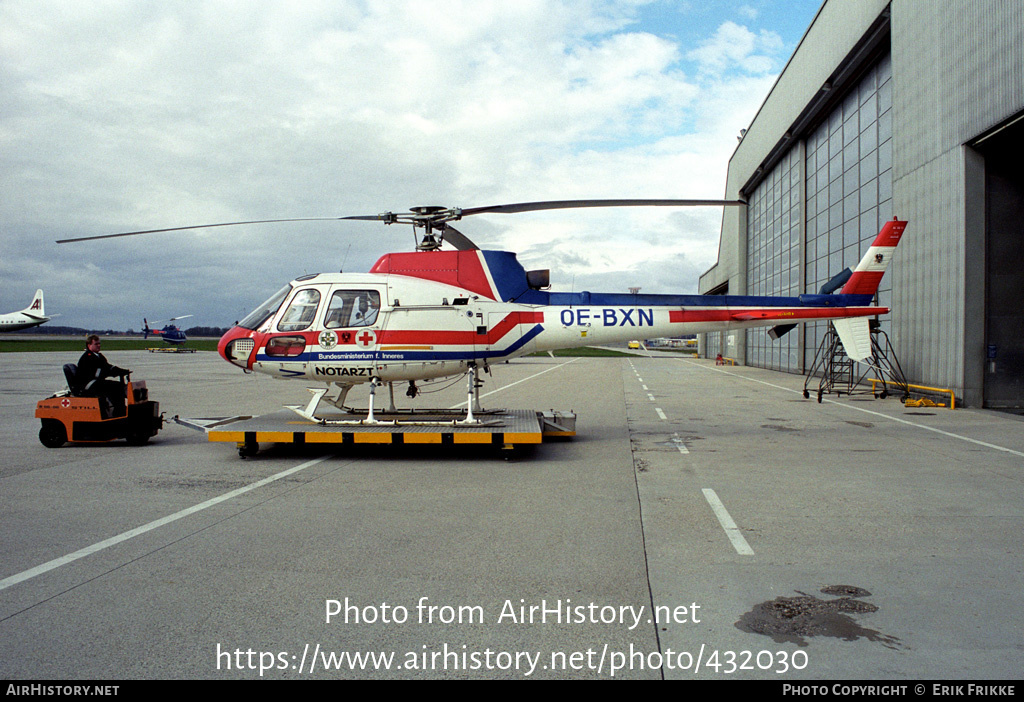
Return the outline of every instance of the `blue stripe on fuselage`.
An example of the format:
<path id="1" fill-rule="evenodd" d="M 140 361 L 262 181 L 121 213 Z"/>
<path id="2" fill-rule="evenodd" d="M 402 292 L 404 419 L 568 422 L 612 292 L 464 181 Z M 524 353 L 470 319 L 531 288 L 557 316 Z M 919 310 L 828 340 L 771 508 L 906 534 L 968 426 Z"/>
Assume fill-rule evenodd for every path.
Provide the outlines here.
<path id="1" fill-rule="evenodd" d="M 627 307 L 650 306 L 691 307 L 833 307 L 864 306 L 872 304 L 873 295 L 807 294 L 794 297 L 781 297 L 730 295 L 680 295 L 577 292 L 573 293 L 553 292 L 530 289 L 526 280 L 526 271 L 512 252 L 484 250 L 482 254 L 498 293 L 498 300 L 533 305 L 568 306 L 606 306 Z"/>
<path id="2" fill-rule="evenodd" d="M 592 293 L 588 292 L 566 293 L 530 290 L 517 298 L 515 302 L 526 304 L 572 307 L 578 306 L 637 307 L 724 307 L 750 308 L 771 307 L 842 307 L 865 306 L 872 304 L 873 295 L 834 295 L 809 294 L 792 297 L 749 296 L 733 295 L 690 295 L 607 293 Z"/>

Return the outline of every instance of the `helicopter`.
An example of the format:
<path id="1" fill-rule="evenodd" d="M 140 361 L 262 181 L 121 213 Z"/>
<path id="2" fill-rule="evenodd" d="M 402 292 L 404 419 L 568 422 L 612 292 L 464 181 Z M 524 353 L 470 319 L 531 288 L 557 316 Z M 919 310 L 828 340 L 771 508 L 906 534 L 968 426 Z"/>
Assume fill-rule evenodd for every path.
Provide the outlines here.
<path id="1" fill-rule="evenodd" d="M 393 383 L 408 383 L 408 397 L 419 394 L 418 382 L 465 374 L 469 377 L 469 396 L 479 398 L 480 372 L 499 362 L 531 353 L 664 336 L 668 337 L 769 325 L 774 339 L 808 321 L 832 320 L 853 361 L 870 355 L 869 319 L 890 310 L 873 305 L 874 294 L 908 222 L 896 219 L 886 222 L 854 271 L 846 268 L 817 293 L 789 297 L 718 295 L 563 292 L 550 291 L 550 270 L 526 270 L 513 252 L 481 249 L 451 223 L 472 215 L 514 213 L 557 209 L 648 206 L 745 206 L 742 200 L 646 200 L 570 200 L 531 202 L 471 208 L 415 207 L 406 213 L 230 222 L 64 239 L 57 243 L 245 224 L 330 220 L 353 220 L 411 224 L 422 236 L 414 251 L 383 254 L 366 274 L 324 273 L 305 275 L 290 281 L 224 334 L 217 345 L 220 357 L 244 371 L 320 384 L 307 406 L 288 406 L 307 420 L 322 423 L 330 421 L 315 414 L 322 400 L 342 410 L 348 393 L 356 385 L 370 383 L 368 421 L 373 422 L 374 389 L 385 383 L 394 395 Z M 470 402 L 465 423 L 475 422 Z"/>
<path id="2" fill-rule="evenodd" d="M 144 339 L 147 339 L 150 334 L 161 337 L 166 343 L 173 345 L 179 345 L 184 344 L 187 340 L 185 332 L 178 327 L 172 324 L 165 325 L 162 329 L 156 330 L 149 327 L 148 320 L 144 319 Z M 172 322 L 193 316 L 194 315 L 184 315 L 169 319 L 168 322 Z M 158 321 L 153 324 L 162 323 Z"/>

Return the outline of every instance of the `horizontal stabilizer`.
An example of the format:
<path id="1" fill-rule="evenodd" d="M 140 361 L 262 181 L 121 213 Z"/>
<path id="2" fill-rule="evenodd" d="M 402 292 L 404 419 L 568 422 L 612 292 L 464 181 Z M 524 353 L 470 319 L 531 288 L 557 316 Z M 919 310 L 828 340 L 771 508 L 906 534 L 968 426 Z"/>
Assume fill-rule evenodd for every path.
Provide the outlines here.
<path id="1" fill-rule="evenodd" d="M 820 290 L 820 294 L 831 294 L 845 285 L 845 284 L 853 274 L 853 272 L 850 268 L 846 268 L 827 282 Z"/>
<path id="2" fill-rule="evenodd" d="M 847 356 L 854 361 L 860 362 L 871 356 L 870 319 L 865 317 L 832 320 L 833 325 L 843 345 Z"/>

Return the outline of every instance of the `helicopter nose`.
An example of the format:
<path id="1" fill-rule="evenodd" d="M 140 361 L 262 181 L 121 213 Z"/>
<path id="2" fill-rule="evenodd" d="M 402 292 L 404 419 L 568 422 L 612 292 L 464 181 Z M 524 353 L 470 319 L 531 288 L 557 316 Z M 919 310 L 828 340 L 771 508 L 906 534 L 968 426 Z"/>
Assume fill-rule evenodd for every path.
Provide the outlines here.
<path id="1" fill-rule="evenodd" d="M 255 341 L 251 337 L 252 331 L 236 326 L 223 335 L 218 343 L 218 352 L 221 357 L 233 364 L 247 370 L 251 368 L 251 358 L 255 350 Z"/>

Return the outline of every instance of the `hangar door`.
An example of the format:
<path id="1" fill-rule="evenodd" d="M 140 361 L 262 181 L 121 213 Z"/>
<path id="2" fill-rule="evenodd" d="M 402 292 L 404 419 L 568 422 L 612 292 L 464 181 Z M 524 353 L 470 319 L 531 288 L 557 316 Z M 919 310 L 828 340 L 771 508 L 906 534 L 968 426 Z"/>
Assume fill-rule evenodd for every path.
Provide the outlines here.
<path id="1" fill-rule="evenodd" d="M 1020 121 L 986 140 L 981 150 L 985 158 L 986 184 L 986 348 L 988 360 L 985 366 L 984 405 L 991 408 L 1024 408 L 1024 305 L 1024 276 L 1021 272 L 1021 257 L 1024 247 L 1024 174 L 1019 157 L 1024 151 L 1024 123 Z"/>

